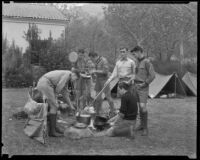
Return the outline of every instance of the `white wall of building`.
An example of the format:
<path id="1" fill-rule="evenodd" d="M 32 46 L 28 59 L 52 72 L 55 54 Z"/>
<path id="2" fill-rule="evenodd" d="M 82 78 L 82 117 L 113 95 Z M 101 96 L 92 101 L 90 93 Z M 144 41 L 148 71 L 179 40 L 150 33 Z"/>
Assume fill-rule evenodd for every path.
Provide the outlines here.
<path id="1" fill-rule="evenodd" d="M 16 45 L 17 45 L 22 48 L 23 54 L 28 46 L 28 45 L 27 41 L 23 38 L 24 34 L 24 31 L 27 32 L 29 25 L 28 23 L 24 22 L 17 22 L 7 21 L 3 21 L 2 30 L 3 30 L 3 34 L 4 38 L 6 36 L 9 43 L 10 45 L 12 42 L 12 40 L 14 40 Z M 41 31 L 40 37 L 42 38 L 40 39 L 48 38 L 50 30 L 51 30 L 53 40 L 54 39 L 58 39 L 56 38 L 60 37 L 60 36 L 64 29 L 64 26 L 61 26 L 53 24 L 38 24 L 36 23 L 38 27 Z"/>

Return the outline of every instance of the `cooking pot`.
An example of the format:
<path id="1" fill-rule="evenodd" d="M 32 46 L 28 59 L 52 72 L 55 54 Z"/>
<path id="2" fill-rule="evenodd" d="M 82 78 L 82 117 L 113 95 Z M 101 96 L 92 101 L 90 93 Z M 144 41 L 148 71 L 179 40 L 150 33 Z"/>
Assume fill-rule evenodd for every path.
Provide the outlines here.
<path id="1" fill-rule="evenodd" d="M 76 115 L 76 118 L 77 122 L 82 123 L 89 125 L 91 120 L 91 116 L 89 115 L 83 114 L 79 114 L 81 115 Z"/>
<path id="2" fill-rule="evenodd" d="M 107 122 L 107 118 L 100 116 L 96 116 L 94 122 L 94 126 L 96 129 L 101 130 L 105 129 L 105 127 L 109 125 Z"/>

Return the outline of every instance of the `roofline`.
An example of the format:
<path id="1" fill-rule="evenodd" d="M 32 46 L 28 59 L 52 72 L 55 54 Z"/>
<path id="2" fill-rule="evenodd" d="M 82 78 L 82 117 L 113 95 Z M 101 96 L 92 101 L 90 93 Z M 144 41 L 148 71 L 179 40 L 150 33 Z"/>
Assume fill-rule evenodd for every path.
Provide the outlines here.
<path id="1" fill-rule="evenodd" d="M 65 18 L 67 19 L 65 20 L 55 19 L 51 19 L 45 18 L 44 19 L 51 20 L 66 21 L 71 21 L 67 18 L 66 17 L 65 14 L 62 13 L 58 8 L 53 5 L 51 6 L 51 5 L 47 7 L 52 7 L 53 8 L 62 14 L 64 18 Z M 26 5 L 31 5 L 42 6 L 46 7 L 46 5 L 45 4 L 35 3 L 25 3 Z M 14 4 L 21 4 L 19 3 L 23 4 L 24 4 L 24 3 L 18 2 L 9 1 L 11 2 L 9 3 L 4 3 L 4 2 L 3 0 L 3 4 L 7 4 L 5 5 L 10 4 L 16 5 Z M 2 18 L 4 16 L 8 17 L 12 17 L 16 18 L 18 17 L 12 16 L 3 15 L 3 11 L 2 13 Z M 20 17 L 23 18 L 30 18 L 28 17 Z M 36 18 L 39 19 L 43 19 L 43 18 Z"/>
<path id="2" fill-rule="evenodd" d="M 64 21 L 64 20 L 48 19 L 35 18 L 19 17 L 1 16 L 4 18 L 2 20 L 6 22 L 10 22 L 23 23 L 30 23 L 32 22 L 40 24 L 50 24 L 55 25 L 66 26 L 69 22 L 69 20 Z"/>

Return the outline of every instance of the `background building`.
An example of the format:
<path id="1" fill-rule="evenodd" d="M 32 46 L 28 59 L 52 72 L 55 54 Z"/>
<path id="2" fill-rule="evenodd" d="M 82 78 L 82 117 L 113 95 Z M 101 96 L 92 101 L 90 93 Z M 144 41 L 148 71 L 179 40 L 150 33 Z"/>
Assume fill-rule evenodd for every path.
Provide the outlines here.
<path id="1" fill-rule="evenodd" d="M 19 3 L 14 3 L 10 2 L 12 3 L 3 3 L 2 12 L 2 21 L 3 37 L 6 37 L 10 44 L 11 44 L 14 39 L 15 43 L 15 44 L 22 48 L 22 52 L 25 52 L 26 47 L 28 47 L 28 42 L 23 38 L 24 34 L 28 29 L 30 23 L 35 23 L 41 32 L 40 36 L 42 40 L 43 39 L 49 37 L 49 33 L 51 30 L 52 38 L 54 39 L 58 38 L 64 30 L 68 22 L 66 18 L 58 9 L 53 6 L 39 4 Z"/>

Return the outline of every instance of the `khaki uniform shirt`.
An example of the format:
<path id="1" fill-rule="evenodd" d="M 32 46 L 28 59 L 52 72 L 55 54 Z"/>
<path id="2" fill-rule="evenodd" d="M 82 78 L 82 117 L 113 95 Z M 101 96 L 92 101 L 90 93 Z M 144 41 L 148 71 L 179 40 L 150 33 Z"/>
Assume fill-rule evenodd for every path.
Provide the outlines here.
<path id="1" fill-rule="evenodd" d="M 61 93 L 62 90 L 66 87 L 67 87 L 67 83 L 69 82 L 72 72 L 67 70 L 53 70 L 55 71 L 51 71 L 47 73 L 42 76 L 43 77 L 49 80 L 52 85 L 52 86 L 55 90 L 56 93 Z"/>
<path id="2" fill-rule="evenodd" d="M 147 82 L 145 83 L 149 84 L 154 80 L 155 76 L 155 72 L 153 66 L 150 61 L 149 59 L 145 58 L 140 61 L 137 61 L 136 74 L 135 81 L 138 82 Z"/>

